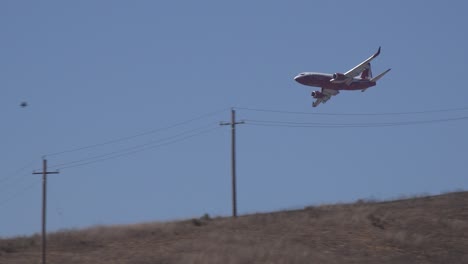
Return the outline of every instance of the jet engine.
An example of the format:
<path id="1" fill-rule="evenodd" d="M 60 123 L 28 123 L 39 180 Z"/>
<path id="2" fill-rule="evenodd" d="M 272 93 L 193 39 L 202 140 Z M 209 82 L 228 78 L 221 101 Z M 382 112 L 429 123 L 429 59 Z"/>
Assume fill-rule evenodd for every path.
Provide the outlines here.
<path id="1" fill-rule="evenodd" d="M 345 82 L 348 78 L 348 77 L 341 73 L 335 73 L 334 72 L 333 77 L 330 81 L 330 82 L 335 83 L 341 83 Z"/>
<path id="2" fill-rule="evenodd" d="M 319 91 L 313 91 L 311 94 L 312 97 L 316 99 L 321 98 L 324 96 L 323 93 L 322 93 Z"/>

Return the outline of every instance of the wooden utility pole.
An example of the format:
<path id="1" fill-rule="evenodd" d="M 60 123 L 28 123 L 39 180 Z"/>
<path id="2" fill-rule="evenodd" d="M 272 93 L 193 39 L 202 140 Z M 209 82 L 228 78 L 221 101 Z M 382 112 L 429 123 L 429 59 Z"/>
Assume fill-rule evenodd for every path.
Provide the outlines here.
<path id="1" fill-rule="evenodd" d="M 236 132 L 235 134 L 237 124 L 242 124 L 246 123 L 244 121 L 236 122 L 235 117 L 235 111 L 232 107 L 231 112 L 231 122 L 221 122 L 220 125 L 230 125 L 231 127 L 231 161 L 232 183 L 232 215 L 235 219 L 237 216 L 237 210 L 236 177 Z"/>
<path id="2" fill-rule="evenodd" d="M 42 264 L 46 264 L 46 233 L 46 202 L 47 180 L 47 174 L 56 174 L 60 173 L 58 171 L 52 172 L 48 172 L 47 169 L 47 161 L 44 157 L 43 160 L 43 171 L 41 172 L 33 172 L 33 174 L 41 174 L 43 175 L 42 184 L 43 182 L 42 195 Z"/>

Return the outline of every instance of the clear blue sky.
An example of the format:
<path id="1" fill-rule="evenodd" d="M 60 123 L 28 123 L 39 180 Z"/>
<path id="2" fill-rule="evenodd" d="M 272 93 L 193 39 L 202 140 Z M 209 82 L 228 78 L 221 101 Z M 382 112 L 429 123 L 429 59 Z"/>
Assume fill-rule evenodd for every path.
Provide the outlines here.
<path id="1" fill-rule="evenodd" d="M 230 171 L 230 128 L 218 126 L 219 121 L 229 121 L 229 107 L 262 109 L 319 114 L 315 115 L 237 110 L 238 119 L 310 123 L 315 122 L 340 124 L 408 122 L 466 117 L 468 110 L 395 115 L 369 115 L 383 113 L 404 113 L 468 107 L 468 87 L 465 81 L 468 58 L 467 1 L 238 1 L 0 1 L 0 121 L 0 165 L 0 237 L 40 233 L 41 176 L 30 174 L 34 169 L 41 170 L 41 156 L 121 139 L 113 143 L 47 157 L 52 170 L 60 168 L 60 174 L 48 176 L 48 230 L 192 218 L 208 213 L 213 216 L 227 216 L 231 214 Z M 451 122 L 382 127 L 336 128 L 264 127 L 247 124 L 238 126 L 238 208 L 240 214 L 295 208 L 324 203 L 351 202 L 361 198 L 391 199 L 404 195 L 431 194 L 468 188 L 467 171 L 467 120 Z M 345 72 L 375 52 L 380 45 L 383 53 L 372 63 L 374 74 L 393 68 L 376 86 L 365 92 L 344 92 L 317 108 L 311 108 L 311 88 L 294 83 L 293 76 L 303 71 Z M 109 153 L 126 156 L 103 156 L 109 160 L 83 165 Z M 368 115 L 321 115 L 325 113 L 364 113 Z M 30 105 L 24 109 L 18 105 L 25 100 Z"/>

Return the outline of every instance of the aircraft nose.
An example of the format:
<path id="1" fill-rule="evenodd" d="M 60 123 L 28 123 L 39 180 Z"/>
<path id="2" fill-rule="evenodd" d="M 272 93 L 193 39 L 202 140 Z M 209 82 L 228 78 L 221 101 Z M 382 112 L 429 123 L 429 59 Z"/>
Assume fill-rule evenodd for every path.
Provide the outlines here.
<path id="1" fill-rule="evenodd" d="M 294 79 L 296 82 L 301 83 L 302 83 L 303 77 L 305 77 L 301 74 L 300 74 L 296 76 L 295 75 Z"/>

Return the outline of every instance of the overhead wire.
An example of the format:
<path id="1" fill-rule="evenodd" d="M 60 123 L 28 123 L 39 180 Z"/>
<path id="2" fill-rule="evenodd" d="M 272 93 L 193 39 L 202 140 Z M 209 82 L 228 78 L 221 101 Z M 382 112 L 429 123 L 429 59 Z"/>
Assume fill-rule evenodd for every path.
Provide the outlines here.
<path id="1" fill-rule="evenodd" d="M 38 183 L 38 179 L 32 175 L 33 169 L 32 165 L 36 161 L 32 161 L 18 169 L 12 172 L 5 177 L 0 180 L 0 193 L 2 197 L 8 197 L 0 201 L 0 207 L 5 204 L 16 198 L 27 191 L 33 187 Z M 31 178 L 35 179 L 37 183 L 30 184 L 25 187 L 21 188 L 27 181 L 27 179 L 31 179 Z M 32 170 L 29 172 L 24 172 L 28 168 Z M 15 188 L 17 192 L 13 192 Z"/>
<path id="2" fill-rule="evenodd" d="M 15 178 L 15 181 L 4 181 L 0 186 L 0 191 L 4 192 L 3 191 L 3 190 L 11 188 L 11 186 L 12 186 L 21 182 L 26 178 L 29 176 L 31 176 L 31 174 L 29 171 L 28 173 L 24 173 L 20 175 L 20 174 L 13 175 L 13 176 L 8 178 L 12 179 Z"/>
<path id="3" fill-rule="evenodd" d="M 210 126 L 212 127 L 203 130 L 196 133 L 181 137 L 179 136 L 186 134 L 195 130 L 199 130 L 200 128 L 185 132 L 177 135 L 153 142 L 149 144 L 144 144 L 126 149 L 126 150 L 117 151 L 97 156 L 87 159 L 80 160 L 53 166 L 59 170 L 83 166 L 113 159 L 134 154 L 151 149 L 158 148 L 160 147 L 177 143 L 199 135 L 205 134 L 219 128 L 219 126 Z M 177 138 L 178 139 L 168 140 L 173 138 Z M 160 144 L 154 144 L 158 142 Z"/>
<path id="4" fill-rule="evenodd" d="M 468 120 L 468 116 L 462 116 L 464 117 L 452 118 L 438 119 L 424 120 L 406 121 L 384 122 L 353 123 L 331 123 L 309 122 L 293 122 L 289 121 L 267 120 L 244 120 L 247 125 L 261 126 L 280 127 L 287 127 L 310 128 L 348 128 L 371 127 L 379 127 L 398 126 L 413 125 L 426 124 L 448 122 L 457 121 Z"/>
<path id="5" fill-rule="evenodd" d="M 375 127 L 401 126 L 408 125 L 435 123 L 464 120 L 468 117 L 461 117 L 459 118 L 453 118 L 412 121 L 380 122 L 358 123 L 329 123 L 307 122 L 298 122 L 271 120 L 244 120 L 248 124 L 255 126 L 286 127 L 290 127 L 307 128 L 311 127 L 330 128 Z M 173 141 L 178 142 L 178 140 L 172 140 L 203 128 L 195 128 L 175 135 L 157 140 L 152 140 L 146 143 L 90 157 L 69 162 L 61 163 L 50 167 L 60 169 L 82 166 L 87 164 L 94 163 L 140 152 L 150 148 L 156 147 L 163 145 L 171 144 Z M 265 112 L 308 115 L 369 115 L 373 116 L 380 115 L 405 115 L 429 113 L 444 112 L 451 112 L 455 111 L 468 110 L 468 107 L 464 108 L 457 108 L 407 112 L 383 113 L 326 113 L 315 113 L 297 112 L 267 109 L 251 108 L 234 107 L 231 109 Z M 58 155 L 110 144 L 119 142 L 177 127 L 200 119 L 215 115 L 228 108 L 208 113 L 167 127 L 156 129 L 142 133 L 112 140 L 101 143 L 54 153 L 47 155 Z M 169 141 L 165 143 L 160 142 Z"/>
<path id="6" fill-rule="evenodd" d="M 12 172 L 7 174 L 8 175 L 1 178 L 0 179 L 0 184 L 2 184 L 16 177 L 23 171 L 28 168 L 32 168 L 33 163 L 35 163 L 35 161 L 30 161 L 32 162 L 29 162 L 23 166 L 13 171 Z"/>
<path id="7" fill-rule="evenodd" d="M 121 153 L 131 152 L 132 151 L 150 146 L 151 145 L 155 144 L 176 138 L 180 137 L 193 132 L 209 127 L 214 126 L 211 124 L 207 126 L 197 127 L 198 128 L 188 130 L 175 135 L 160 139 L 156 140 L 152 140 L 146 143 L 141 144 L 119 150 L 114 151 L 103 154 L 90 157 L 69 162 L 67 162 L 50 166 L 50 168 L 62 168 L 65 166 L 69 166 L 73 164 L 81 163 L 86 162 L 93 160 L 105 158 L 111 156 L 117 155 Z"/>
<path id="8" fill-rule="evenodd" d="M 60 170 L 84 166 L 126 156 L 176 143 L 204 134 L 208 133 L 220 127 L 218 126 L 209 125 L 187 130 L 178 134 L 141 144 L 91 157 L 63 163 L 51 166 L 51 168 L 55 168 Z M 468 116 L 434 119 L 424 120 L 400 121 L 386 122 L 359 122 L 355 123 L 347 122 L 343 123 L 337 122 L 298 122 L 286 120 L 270 120 L 246 119 L 244 124 L 255 126 L 278 127 L 303 128 L 358 128 L 379 127 L 402 126 L 428 124 L 448 122 L 463 121 L 468 120 Z M 231 109 L 271 113 L 277 113 L 295 115 L 338 116 L 395 116 L 440 113 L 463 111 L 468 110 L 468 107 L 432 110 L 403 112 L 383 113 L 322 113 L 300 112 L 266 109 L 234 107 Z M 57 156 L 62 154 L 76 152 L 82 150 L 94 148 L 124 141 L 148 135 L 178 127 L 201 119 L 216 115 L 230 108 L 220 110 L 201 115 L 197 117 L 168 126 L 144 132 L 99 143 L 48 154 L 45 156 Z M 0 206 L 2 206 L 38 184 L 39 180 L 21 189 L 6 199 L 0 202 Z M 19 175 L 19 173 L 31 165 L 32 162 L 7 176 L 0 179 L 1 184 Z M 22 179 L 26 177 L 25 173 L 17 179 Z"/>
<path id="9" fill-rule="evenodd" d="M 190 119 L 165 127 L 154 129 L 144 132 L 133 135 L 122 137 L 107 141 L 99 143 L 89 145 L 81 147 L 74 148 L 62 151 L 47 154 L 44 156 L 55 156 L 67 153 L 70 153 L 93 148 L 99 147 L 116 143 L 148 135 L 167 130 L 187 124 L 201 119 L 216 115 L 230 108 L 225 108 L 223 109 L 211 112 L 198 116 L 194 118 Z"/>
<path id="10" fill-rule="evenodd" d="M 368 113 L 328 113 L 306 112 L 288 111 L 282 110 L 266 109 L 254 108 L 234 107 L 234 109 L 249 111 L 262 112 L 278 113 L 285 114 L 308 115 L 327 116 L 387 116 L 408 115 L 425 114 L 450 112 L 463 111 L 468 110 L 468 107 L 453 108 L 433 110 L 417 111 L 398 112 Z"/>
<path id="11" fill-rule="evenodd" d="M 37 184 L 31 184 L 23 188 L 20 186 L 25 184 L 25 179 L 30 178 L 35 178 L 31 175 L 33 168 L 32 166 L 35 161 L 32 161 L 19 168 L 7 174 L 7 175 L 0 179 L 0 194 L 4 197 L 8 197 L 0 201 L 0 207 L 24 193 L 31 188 Z M 18 189 L 15 187 L 21 188 L 21 189 L 11 194 L 13 189 Z M 31 172 L 24 172 L 27 168 L 31 169 Z"/>
<path id="12" fill-rule="evenodd" d="M 6 205 L 7 203 L 25 193 L 29 190 L 38 185 L 41 181 L 38 179 L 37 178 L 34 182 L 21 189 L 8 197 L 8 198 L 5 199 L 0 201 L 0 207 L 2 207 Z"/>
<path id="13" fill-rule="evenodd" d="M 156 140 L 152 140 L 146 143 L 137 145 L 119 150 L 91 157 L 63 163 L 51 166 L 48 168 L 66 169 L 74 167 L 78 167 L 87 165 L 134 154 L 147 150 L 173 144 L 200 135 L 207 133 L 219 128 L 219 125 L 214 123 L 187 130 L 177 134 Z M 215 111 L 165 127 L 156 129 L 149 131 L 100 143 L 72 149 L 48 154 L 45 156 L 57 156 L 62 154 L 69 153 L 101 146 L 108 145 L 148 135 L 182 126 L 191 122 L 219 114 L 219 113 L 229 108 Z M 27 168 L 32 168 L 32 164 L 36 161 L 31 161 L 30 163 L 16 170 L 4 177 L 0 178 L 0 183 L 4 183 L 10 181 L 17 176 L 16 184 L 31 175 L 28 173 L 19 174 Z M 21 189 L 5 199 L 0 201 L 0 206 L 5 204 L 14 199 L 28 190 L 35 186 L 38 183 L 36 182 Z M 0 189 L 6 188 L 9 184 L 0 184 Z"/>
<path id="14" fill-rule="evenodd" d="M 5 195 L 16 186 L 23 184 L 28 177 L 31 177 L 31 174 L 33 168 L 32 165 L 36 161 L 31 161 L 25 165 L 13 171 L 2 178 L 0 180 L 0 194 Z M 25 172 L 23 171 L 29 168 L 30 168 L 31 172 Z"/>

